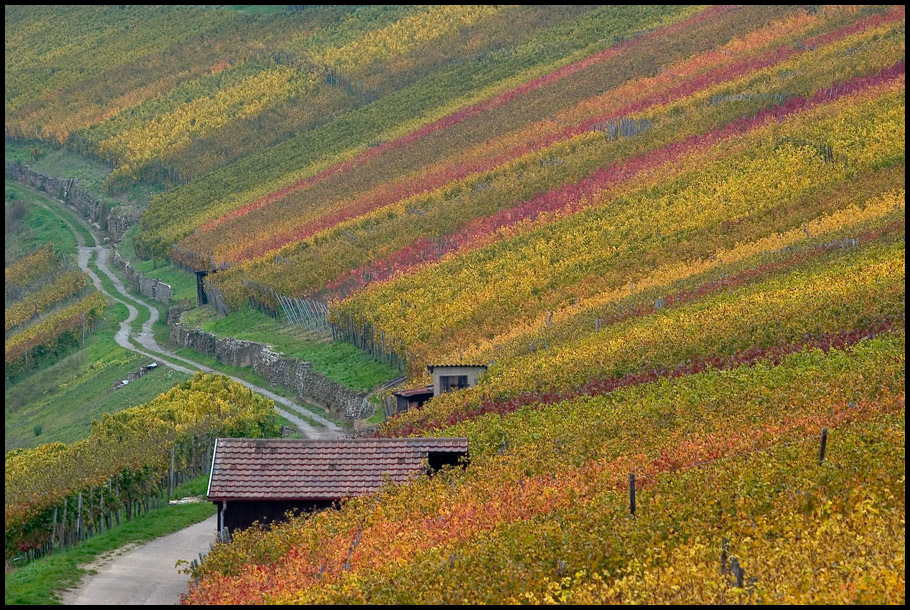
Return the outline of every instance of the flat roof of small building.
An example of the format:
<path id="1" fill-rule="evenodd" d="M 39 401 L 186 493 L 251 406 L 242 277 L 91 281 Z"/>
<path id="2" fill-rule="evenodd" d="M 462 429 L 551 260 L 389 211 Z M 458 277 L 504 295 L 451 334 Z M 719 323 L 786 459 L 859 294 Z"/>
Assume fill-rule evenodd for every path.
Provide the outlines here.
<path id="1" fill-rule="evenodd" d="M 488 369 L 488 364 L 464 363 L 456 363 L 454 364 L 435 364 L 427 366 L 427 370 L 432 373 L 435 368 L 479 368 Z"/>
<path id="2" fill-rule="evenodd" d="M 420 395 L 432 394 L 434 390 L 432 385 L 428 385 L 428 386 L 394 392 L 393 395 L 405 397 L 422 396 Z"/>

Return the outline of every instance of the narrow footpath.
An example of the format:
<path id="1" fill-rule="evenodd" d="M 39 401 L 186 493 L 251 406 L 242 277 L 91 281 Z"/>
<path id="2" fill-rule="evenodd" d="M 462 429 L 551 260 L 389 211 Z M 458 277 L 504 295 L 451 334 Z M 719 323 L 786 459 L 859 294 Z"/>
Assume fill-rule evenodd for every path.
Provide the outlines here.
<path id="1" fill-rule="evenodd" d="M 175 567 L 177 560 L 191 561 L 198 558 L 199 552 L 207 552 L 217 529 L 217 516 L 213 515 L 204 521 L 172 534 L 156 539 L 138 547 L 124 547 L 87 567 L 97 572 L 84 577 L 77 588 L 65 591 L 62 595 L 62 605 L 172 605 L 178 603 L 181 595 L 186 592 L 188 577 Z"/>

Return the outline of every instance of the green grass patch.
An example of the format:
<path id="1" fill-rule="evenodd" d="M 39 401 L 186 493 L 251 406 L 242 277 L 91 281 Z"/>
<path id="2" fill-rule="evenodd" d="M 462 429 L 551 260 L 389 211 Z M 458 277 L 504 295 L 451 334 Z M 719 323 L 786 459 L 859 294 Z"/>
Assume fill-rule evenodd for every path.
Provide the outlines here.
<path id="1" fill-rule="evenodd" d="M 53 213 L 34 203 L 39 200 L 54 207 L 50 199 L 33 190 L 6 179 L 5 184 L 5 201 L 16 199 L 26 202 L 25 216 L 5 233 L 5 261 L 11 261 L 17 259 L 47 243 L 52 243 L 58 252 L 67 254 L 72 260 L 74 265 L 77 248 L 77 240 L 64 222 Z"/>
<path id="2" fill-rule="evenodd" d="M 85 347 L 26 377 L 5 383 L 5 451 L 21 447 L 33 447 L 43 443 L 57 441 L 71 443 L 86 437 L 91 428 L 91 421 L 100 418 L 103 413 L 110 413 L 148 402 L 190 376 L 164 367 L 159 367 L 117 391 L 113 389 L 114 384 L 148 362 L 148 358 L 117 346 L 112 338 L 125 314 L 124 306 L 116 304 L 104 312 L 100 329 L 87 338 Z M 40 436 L 34 433 L 37 427 L 41 430 Z"/>
<path id="3" fill-rule="evenodd" d="M 116 288 L 112 280 L 98 268 L 94 256 L 89 263 L 89 267 L 94 271 L 99 278 L 104 289 L 108 293 L 123 301 L 127 302 L 132 306 L 137 309 L 137 316 L 131 323 L 131 328 L 134 333 L 139 333 L 143 324 L 149 319 L 151 315 L 148 309 L 124 297 Z M 116 268 L 109 261 L 108 268 L 118 276 Z M 129 315 L 125 306 L 121 305 L 124 309 L 124 316 L 120 319 L 124 319 Z M 127 292 L 132 294 L 125 282 L 124 282 Z M 146 300 L 144 297 L 138 297 Z M 123 281 L 122 277 L 119 278 Z"/>
<path id="4" fill-rule="evenodd" d="M 219 372 L 242 379 L 280 396 L 290 399 L 302 407 L 341 426 L 351 425 L 338 419 L 323 409 L 313 405 L 300 401 L 294 392 L 286 388 L 273 385 L 267 380 L 246 367 L 241 368 L 226 364 L 186 347 L 181 347 L 174 350 L 177 355 L 209 367 Z M 294 414 L 316 427 L 322 427 L 324 425 L 294 410 Z M 289 409 L 283 405 L 275 405 L 283 409 Z M 293 425 L 292 422 L 286 421 L 284 425 Z"/>
<path id="5" fill-rule="evenodd" d="M 174 291 L 173 303 L 184 301 L 195 304 L 197 295 L 195 274 L 177 268 L 166 259 L 143 260 L 136 254 L 134 246 L 134 239 L 139 229 L 138 224 L 126 232 L 118 248 L 121 257 L 130 262 L 136 271 L 149 278 L 157 279 L 170 285 Z"/>
<path id="6" fill-rule="evenodd" d="M 376 407 L 373 412 L 371 416 L 366 420 L 367 424 L 381 424 L 386 419 L 384 413 L 380 407 Z"/>
<path id="7" fill-rule="evenodd" d="M 216 510 L 213 504 L 205 502 L 179 505 L 167 505 L 96 536 L 69 550 L 36 560 L 20 568 L 14 568 L 5 575 L 5 605 L 35 605 L 60 604 L 59 593 L 62 589 L 76 585 L 87 572 L 81 565 L 93 562 L 102 555 L 132 543 L 143 543 L 180 530 L 209 518 Z M 171 498 L 177 498 L 204 494 L 208 483 L 208 473 L 177 488 Z"/>
<path id="8" fill-rule="evenodd" d="M 78 217 L 73 211 L 57 202 L 53 197 L 45 193 L 20 184 L 11 180 L 5 180 L 5 196 L 7 200 L 13 197 L 21 199 L 29 203 L 30 207 L 54 219 L 55 225 L 45 231 L 50 231 L 42 243 L 53 242 L 57 251 L 66 251 L 61 249 L 64 244 L 72 244 L 71 251 L 75 252 L 77 240 L 67 226 L 57 217 L 61 217 L 70 223 L 73 227 L 82 237 L 87 245 L 91 246 L 95 245 L 95 240 L 84 226 L 85 221 Z M 41 202 L 51 207 L 53 213 L 48 212 L 39 206 L 30 204 Z"/>
<path id="9" fill-rule="evenodd" d="M 152 326 L 152 331 L 155 341 L 162 347 L 168 347 L 170 335 L 170 328 L 167 324 L 167 316 L 168 306 L 150 299 L 144 298 L 146 302 L 157 310 L 158 314 L 158 320 Z"/>
<path id="10" fill-rule="evenodd" d="M 113 169 L 105 163 L 63 148 L 56 148 L 44 142 L 23 142 L 7 138 L 5 144 L 5 160 L 23 163 L 33 170 L 44 175 L 62 179 L 75 178 L 77 186 L 111 208 L 123 205 L 138 208 L 145 207 L 150 196 L 164 191 L 162 186 L 136 182 L 122 193 L 113 196 L 104 184 Z"/>
<path id="11" fill-rule="evenodd" d="M 209 477 L 208 473 L 187 481 L 175 488 L 171 495 L 171 499 L 179 499 L 187 497 L 205 495 L 208 489 Z"/>
<path id="12" fill-rule="evenodd" d="M 5 160 L 24 164 L 34 171 L 55 178 L 75 178 L 78 185 L 101 201 L 107 201 L 115 204 L 120 203 L 108 195 L 102 184 L 112 170 L 108 165 L 62 148 L 55 148 L 45 142 L 25 142 L 6 139 L 5 152 Z"/>
<path id="13" fill-rule="evenodd" d="M 332 341 L 330 337 L 318 334 L 276 320 L 254 309 L 247 308 L 233 312 L 224 317 L 219 317 L 210 306 L 191 310 L 184 315 L 184 320 L 188 326 L 195 327 L 222 337 L 231 337 L 264 343 L 272 346 L 275 350 L 288 356 L 312 363 L 315 370 L 326 377 L 355 391 L 367 391 L 400 375 L 397 368 L 375 360 L 351 344 Z"/>
<path id="14" fill-rule="evenodd" d="M 225 10 L 230 10 L 252 14 L 263 15 L 271 15 L 287 11 L 286 5 L 223 5 L 221 8 Z"/>

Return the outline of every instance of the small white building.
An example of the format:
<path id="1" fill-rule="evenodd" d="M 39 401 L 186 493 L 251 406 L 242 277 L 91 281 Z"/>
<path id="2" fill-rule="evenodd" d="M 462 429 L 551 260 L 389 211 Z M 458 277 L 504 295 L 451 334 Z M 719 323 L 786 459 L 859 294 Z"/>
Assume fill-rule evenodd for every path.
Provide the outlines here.
<path id="1" fill-rule="evenodd" d="M 430 365 L 426 368 L 433 378 L 433 397 L 438 396 L 443 393 L 453 390 L 477 386 L 479 376 L 487 370 L 487 364 L 450 364 L 448 365 Z"/>

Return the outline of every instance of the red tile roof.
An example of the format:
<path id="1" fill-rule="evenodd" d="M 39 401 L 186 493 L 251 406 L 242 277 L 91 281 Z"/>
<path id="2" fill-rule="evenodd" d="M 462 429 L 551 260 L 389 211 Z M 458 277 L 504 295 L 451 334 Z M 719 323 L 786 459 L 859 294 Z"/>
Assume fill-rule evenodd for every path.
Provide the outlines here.
<path id="1" fill-rule="evenodd" d="M 461 438 L 338 439 L 334 440 L 259 439 L 219 438 L 216 443 L 208 495 L 210 501 L 233 500 L 330 500 L 368 494 L 380 488 L 388 477 L 397 484 L 426 472 L 428 452 L 468 453 L 468 439 Z"/>

